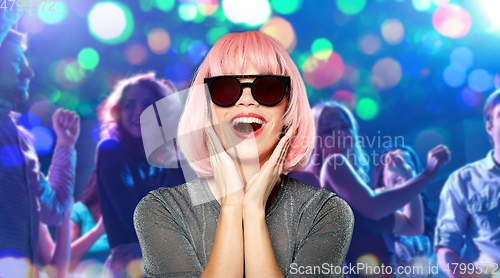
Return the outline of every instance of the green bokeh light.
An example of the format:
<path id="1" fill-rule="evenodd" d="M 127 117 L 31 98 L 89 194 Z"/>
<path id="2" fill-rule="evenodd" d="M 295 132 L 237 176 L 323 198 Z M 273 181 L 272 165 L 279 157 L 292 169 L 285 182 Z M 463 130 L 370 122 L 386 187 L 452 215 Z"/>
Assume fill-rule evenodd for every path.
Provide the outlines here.
<path id="1" fill-rule="evenodd" d="M 64 69 L 64 75 L 65 77 L 68 81 L 76 83 L 81 81 L 85 76 L 85 72 L 83 68 L 77 63 L 69 63 Z"/>
<path id="2" fill-rule="evenodd" d="M 165 12 L 170 11 L 174 8 L 175 4 L 175 0 L 156 0 L 156 4 L 157 8 Z"/>
<path id="3" fill-rule="evenodd" d="M 272 0 L 271 3 L 272 8 L 278 13 L 283 14 L 291 14 L 296 12 L 300 9 L 302 2 L 301 0 Z"/>
<path id="4" fill-rule="evenodd" d="M 91 48 L 83 48 L 79 53 L 77 57 L 77 59 L 81 67 L 88 70 L 92 70 L 93 69 L 98 65 L 99 61 L 99 56 L 98 52 Z"/>
<path id="5" fill-rule="evenodd" d="M 49 95 L 48 99 L 51 103 L 55 103 L 56 102 L 60 99 L 61 95 L 61 92 L 58 90 L 57 90 L 53 92 Z"/>
<path id="6" fill-rule="evenodd" d="M 341 12 L 342 10 L 343 14 L 352 15 L 360 13 L 364 8 L 366 4 L 366 0 L 337 0 L 337 6 Z"/>
<path id="7" fill-rule="evenodd" d="M 311 52 L 312 50 L 313 55 L 320 59 L 328 59 L 328 58 L 331 54 L 333 50 L 333 46 L 331 42 L 328 39 L 324 38 L 317 38 L 313 43 L 311 47 Z"/>
<path id="8" fill-rule="evenodd" d="M 67 4 L 63 2 L 50 2 L 45 2 L 47 3 L 42 2 L 39 6 L 38 15 L 41 21 L 47 24 L 56 24 L 61 22 L 67 17 L 69 9 Z"/>
<path id="9" fill-rule="evenodd" d="M 192 21 L 196 18 L 198 11 L 197 6 L 194 4 L 181 4 L 180 6 L 179 4 L 178 13 L 180 18 L 185 21 Z"/>
<path id="10" fill-rule="evenodd" d="M 139 5 L 142 11 L 147 12 L 151 11 L 154 6 L 155 2 L 154 0 L 140 0 L 139 3 Z"/>
<path id="11" fill-rule="evenodd" d="M 189 47 L 193 42 L 194 40 L 188 37 L 184 38 L 186 39 L 183 39 L 180 45 L 180 49 L 181 53 L 186 53 Z"/>
<path id="12" fill-rule="evenodd" d="M 67 91 L 60 93 L 60 97 L 57 102 L 61 108 L 73 111 L 79 111 L 79 105 L 80 101 L 78 97 L 79 93 L 78 91 Z"/>
<path id="13" fill-rule="evenodd" d="M 366 120 L 370 120 L 374 118 L 377 114 L 379 109 L 378 104 L 373 100 L 369 98 L 363 98 L 358 101 L 356 105 L 355 110 L 357 114 L 361 119 Z"/>
<path id="14" fill-rule="evenodd" d="M 425 11 L 429 9 L 431 5 L 431 0 L 412 0 L 413 7 L 418 11 Z"/>
<path id="15" fill-rule="evenodd" d="M 229 30 L 225 27 L 214 27 L 208 31 L 206 37 L 207 41 L 210 45 L 214 45 L 217 40 L 221 37 L 229 32 Z"/>

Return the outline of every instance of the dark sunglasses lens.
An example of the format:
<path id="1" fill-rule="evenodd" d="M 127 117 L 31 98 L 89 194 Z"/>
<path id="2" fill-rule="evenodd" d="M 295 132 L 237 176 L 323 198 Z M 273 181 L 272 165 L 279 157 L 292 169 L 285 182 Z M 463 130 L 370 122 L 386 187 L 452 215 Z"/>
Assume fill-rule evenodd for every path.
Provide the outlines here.
<path id="1" fill-rule="evenodd" d="M 230 78 L 219 78 L 213 82 L 210 88 L 209 87 L 212 100 L 214 103 L 220 106 L 229 106 L 233 104 L 238 100 L 240 89 L 238 81 L 234 79 Z"/>
<path id="2" fill-rule="evenodd" d="M 255 81 L 253 90 L 255 96 L 259 101 L 261 103 L 265 105 L 274 105 L 278 103 L 282 99 L 284 95 L 284 90 L 283 85 L 279 79 L 274 77 L 262 77 Z"/>

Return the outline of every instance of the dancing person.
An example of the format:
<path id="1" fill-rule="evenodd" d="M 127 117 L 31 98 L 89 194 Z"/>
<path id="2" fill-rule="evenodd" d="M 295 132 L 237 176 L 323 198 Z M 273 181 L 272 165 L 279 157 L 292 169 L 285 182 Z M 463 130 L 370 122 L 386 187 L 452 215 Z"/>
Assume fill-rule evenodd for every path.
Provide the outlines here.
<path id="1" fill-rule="evenodd" d="M 192 277 L 287 277 L 312 271 L 313 266 L 317 276 L 342 277 L 341 270 L 349 244 L 354 223 L 351 208 L 334 193 L 304 184 L 283 174 L 300 169 L 308 159 L 312 150 L 314 138 L 314 124 L 303 81 L 297 68 L 284 48 L 272 38 L 260 32 L 249 31 L 241 33 L 230 33 L 220 38 L 214 45 L 196 73 L 179 126 L 181 150 L 198 176 L 196 180 L 171 188 L 163 188 L 150 192 L 137 206 L 134 217 L 135 226 L 144 256 L 144 269 L 149 277 L 183 276 Z M 324 263 L 328 264 L 327 270 L 317 270 Z M 205 95 L 204 82 L 209 90 L 209 96 Z"/>
<path id="2" fill-rule="evenodd" d="M 440 205 L 435 233 L 435 240 L 434 245 L 440 267 L 449 278 L 462 277 L 471 277 L 478 275 L 491 274 L 500 264 L 500 153 L 500 89 L 490 95 L 485 103 L 484 109 L 485 127 L 493 148 L 485 158 L 465 166 L 452 173 L 443 187 L 440 197 Z M 475 262 L 476 265 L 463 271 L 463 265 L 468 265 Z M 454 270 L 454 265 L 461 266 L 460 270 Z"/>
<path id="3" fill-rule="evenodd" d="M 71 256 L 70 271 L 73 271 L 80 262 L 89 259 L 93 259 L 104 263 L 111 253 L 105 230 L 99 203 L 96 181 L 96 174 L 94 169 L 91 175 L 86 188 L 80 201 L 74 204 L 71 214 Z"/>
<path id="4" fill-rule="evenodd" d="M 0 162 L 0 259 L 9 257 L 26 258 L 31 262 L 31 269 L 32 275 L 36 275 L 39 222 L 57 226 L 62 223 L 72 200 L 76 159 L 75 143 L 79 135 L 79 117 L 73 112 L 57 109 L 52 118 L 53 127 L 57 136 L 57 141 L 47 179 L 40 171 L 38 160 L 32 136 L 24 129 L 16 125 L 16 119 L 20 116 L 12 110 L 17 103 L 25 102 L 28 98 L 29 81 L 34 75 L 23 52 L 26 48 L 26 37 L 15 31 L 9 31 L 0 46 L 0 148 L 2 155 Z M 9 269 L 0 269 L 0 274 L 8 274 Z"/>
<path id="5" fill-rule="evenodd" d="M 448 163 L 450 156 L 449 150 L 443 146 L 438 146 L 429 152 L 427 167 L 423 173 L 409 180 L 398 187 L 392 188 L 378 194 L 368 186 L 367 168 L 369 164 L 361 148 L 362 144 L 358 140 L 358 125 L 352 114 L 346 106 L 334 101 L 330 101 L 314 106 L 312 110 L 315 119 L 317 134 L 319 140 L 315 140 L 315 146 L 312 157 L 306 166 L 299 172 L 291 173 L 291 176 L 303 181 L 315 182 L 317 187 L 321 187 L 336 193 L 352 207 L 356 221 L 350 248 L 346 258 L 346 264 L 356 265 L 359 258 L 369 254 L 375 255 L 379 266 L 389 266 L 393 269 L 392 276 L 395 277 L 396 258 L 394 252 L 394 242 L 389 235 L 395 230 L 404 227 L 403 217 L 395 217 L 395 212 L 413 200 L 437 175 L 442 163 Z M 397 156 L 393 154 L 390 166 L 391 171 L 405 175 L 407 171 L 407 164 Z M 353 277 L 361 276 L 362 270 L 349 274 Z M 371 242 L 367 246 L 366 242 Z"/>
<path id="6" fill-rule="evenodd" d="M 429 206 L 429 201 L 427 196 L 424 191 L 403 208 L 395 212 L 395 217 L 403 221 L 396 221 L 392 232 L 386 234 L 395 244 L 396 265 L 404 267 L 422 263 L 422 259 L 429 261 L 434 260 L 433 241 L 434 229 L 436 225 L 436 214 Z M 400 185 L 404 183 L 422 172 L 422 167 L 419 158 L 415 152 L 410 146 L 398 145 L 387 149 L 382 152 L 376 165 L 373 184 L 373 188 L 377 194 L 383 191 Z M 391 159 L 391 154 L 403 159 L 405 165 L 400 173 L 394 172 L 387 159 Z M 423 271 L 419 273 L 400 274 L 399 277 L 428 277 L 428 271 Z"/>
<path id="7" fill-rule="evenodd" d="M 97 189 L 101 212 L 108 240 L 112 253 L 106 261 L 106 266 L 116 277 L 126 274 L 126 267 L 132 261 L 142 259 L 140 247 L 133 223 L 133 213 L 137 204 L 149 191 L 162 187 L 171 187 L 185 182 L 181 168 L 174 169 L 158 168 L 149 165 L 146 157 L 141 135 L 140 118 L 142 112 L 152 104 L 175 92 L 175 88 L 171 82 L 155 79 L 154 72 L 135 76 L 119 81 L 113 91 L 99 109 L 99 119 L 107 129 L 103 131 L 110 135 L 99 143 L 97 151 L 96 168 Z M 175 152 L 170 152 L 166 158 L 175 161 L 177 156 Z"/>

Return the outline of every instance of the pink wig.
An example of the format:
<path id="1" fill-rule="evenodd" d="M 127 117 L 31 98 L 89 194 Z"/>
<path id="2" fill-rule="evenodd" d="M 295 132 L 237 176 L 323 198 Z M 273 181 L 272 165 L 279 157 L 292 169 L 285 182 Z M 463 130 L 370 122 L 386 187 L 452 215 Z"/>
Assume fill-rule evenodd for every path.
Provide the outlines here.
<path id="1" fill-rule="evenodd" d="M 250 31 L 246 32 L 226 34 L 218 40 L 209 52 L 195 74 L 183 113 L 180 120 L 178 134 L 190 134 L 179 141 L 179 147 L 195 172 L 201 177 L 212 177 L 213 173 L 210 163 L 208 150 L 204 138 L 204 127 L 208 117 L 208 106 L 205 92 L 204 77 L 236 74 L 238 66 L 240 73 L 244 71 L 248 63 L 253 64 L 260 74 L 286 75 L 291 77 L 291 91 L 290 99 L 283 117 L 284 122 L 289 124 L 291 128 L 295 129 L 287 156 L 285 160 L 283 172 L 286 173 L 296 171 L 305 166 L 313 150 L 315 133 L 314 121 L 308 100 L 304 83 L 297 68 L 286 51 L 277 41 L 265 34 L 257 31 Z"/>

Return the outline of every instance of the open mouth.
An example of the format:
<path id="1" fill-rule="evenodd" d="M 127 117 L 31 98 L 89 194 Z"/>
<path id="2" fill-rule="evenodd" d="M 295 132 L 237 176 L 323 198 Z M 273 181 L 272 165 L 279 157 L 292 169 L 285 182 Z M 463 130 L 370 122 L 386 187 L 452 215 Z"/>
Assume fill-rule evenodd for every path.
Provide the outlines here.
<path id="1" fill-rule="evenodd" d="M 265 122 L 261 119 L 254 117 L 238 117 L 240 118 L 235 118 L 230 124 L 231 127 L 237 136 L 241 138 L 247 138 L 251 136 L 252 135 L 257 136 L 263 129 L 264 124 L 265 126 Z"/>

